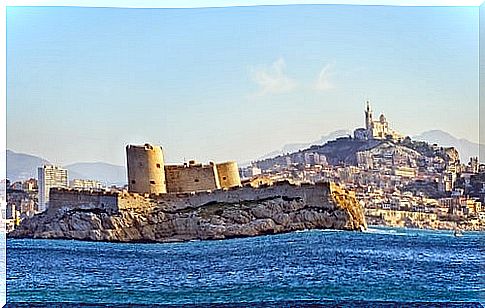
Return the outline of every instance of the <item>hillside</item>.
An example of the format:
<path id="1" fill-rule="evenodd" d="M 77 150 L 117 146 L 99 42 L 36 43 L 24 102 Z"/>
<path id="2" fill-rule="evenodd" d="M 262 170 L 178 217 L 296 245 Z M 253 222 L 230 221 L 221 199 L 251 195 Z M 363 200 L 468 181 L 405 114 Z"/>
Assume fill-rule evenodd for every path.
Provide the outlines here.
<path id="1" fill-rule="evenodd" d="M 7 165 L 7 178 L 11 180 L 12 182 L 17 181 L 26 180 L 30 178 L 37 178 L 37 168 L 45 164 L 49 164 L 49 161 L 43 158 L 37 156 L 21 153 L 17 153 L 11 150 L 7 150 L 6 161 Z"/>
<path id="2" fill-rule="evenodd" d="M 407 138 L 401 142 L 397 142 L 386 140 L 361 140 L 348 137 L 342 137 L 328 142 L 323 145 L 314 145 L 306 149 L 295 152 L 266 159 L 255 162 L 258 167 L 264 170 L 268 170 L 278 166 L 285 166 L 290 163 L 301 163 L 308 164 L 308 157 L 316 154 L 324 156 L 328 164 L 333 165 L 357 165 L 357 152 L 368 150 L 376 147 L 382 145 L 393 148 L 397 151 L 402 152 L 416 151 L 420 155 L 428 157 L 440 157 L 445 160 L 458 158 L 458 154 L 453 147 L 446 149 L 448 147 L 435 147 L 424 141 L 417 141 Z"/>

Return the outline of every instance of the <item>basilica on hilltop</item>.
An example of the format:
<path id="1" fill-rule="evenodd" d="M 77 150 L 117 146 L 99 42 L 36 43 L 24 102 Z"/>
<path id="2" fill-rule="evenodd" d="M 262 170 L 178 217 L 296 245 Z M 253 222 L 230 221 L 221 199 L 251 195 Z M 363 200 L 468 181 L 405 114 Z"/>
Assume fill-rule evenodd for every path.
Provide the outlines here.
<path id="1" fill-rule="evenodd" d="M 366 102 L 365 119 L 365 128 L 359 128 L 354 131 L 354 136 L 356 139 L 365 140 L 373 139 L 382 140 L 400 140 L 404 137 L 402 135 L 390 128 L 389 123 L 383 113 L 380 115 L 378 120 L 374 120 L 372 111 L 370 105 L 369 101 Z"/>

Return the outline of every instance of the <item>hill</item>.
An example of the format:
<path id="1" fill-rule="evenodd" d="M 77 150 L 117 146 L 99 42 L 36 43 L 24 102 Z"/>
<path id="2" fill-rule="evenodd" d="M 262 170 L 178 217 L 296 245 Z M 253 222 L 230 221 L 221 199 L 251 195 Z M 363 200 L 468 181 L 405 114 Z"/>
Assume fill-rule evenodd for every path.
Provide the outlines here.
<path id="1" fill-rule="evenodd" d="M 124 185 L 126 182 L 126 171 L 125 167 L 102 162 L 83 162 L 81 163 L 75 163 L 63 167 L 68 169 L 68 179 L 90 179 L 97 180 L 106 185 Z M 48 160 L 38 156 L 15 152 L 11 150 L 7 150 L 7 178 L 12 182 L 25 180 L 38 177 L 37 168 L 46 164 L 52 164 Z"/>
<path id="2" fill-rule="evenodd" d="M 351 131 L 342 129 L 341 130 L 337 130 L 321 137 L 321 138 L 312 142 L 304 143 L 297 143 L 287 144 L 283 146 L 280 150 L 276 150 L 272 152 L 266 154 L 258 158 L 258 160 L 262 160 L 273 157 L 286 154 L 295 152 L 306 149 L 314 145 L 323 145 L 329 141 L 334 140 L 340 137 L 351 135 Z"/>
<path id="3" fill-rule="evenodd" d="M 111 184 L 122 185 L 126 184 L 127 173 L 125 167 L 102 162 L 82 162 L 84 163 L 79 163 L 71 164 L 64 167 L 68 169 L 69 174 L 77 175 L 77 178 L 86 179 L 92 179 L 97 180 L 104 184 L 110 185 Z M 69 176 L 71 179 L 75 177 Z"/>
<path id="4" fill-rule="evenodd" d="M 33 155 L 21 153 L 17 153 L 11 150 L 7 150 L 6 161 L 7 178 L 11 180 L 12 182 L 26 180 L 30 178 L 37 178 L 37 168 L 45 164 L 49 164 L 50 162 L 43 158 Z"/>
<path id="5" fill-rule="evenodd" d="M 446 132 L 439 130 L 431 130 L 422 133 L 416 136 L 413 136 L 412 139 L 415 140 L 425 141 L 431 144 L 437 144 L 444 147 L 454 147 L 459 151 L 460 157 L 461 162 L 466 164 L 469 160 L 470 156 L 471 157 L 479 156 L 479 153 L 485 153 L 485 145 L 482 145 L 475 143 L 463 138 L 457 138 L 450 134 Z M 482 156 L 481 161 L 483 162 L 485 158 Z"/>

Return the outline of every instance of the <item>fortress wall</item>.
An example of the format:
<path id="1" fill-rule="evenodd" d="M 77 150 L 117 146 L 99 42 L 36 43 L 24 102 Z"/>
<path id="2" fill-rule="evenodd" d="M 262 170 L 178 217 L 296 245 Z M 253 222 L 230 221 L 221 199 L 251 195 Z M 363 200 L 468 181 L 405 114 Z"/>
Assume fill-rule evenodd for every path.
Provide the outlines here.
<path id="1" fill-rule="evenodd" d="M 304 194 L 304 199 L 309 206 L 320 206 L 323 204 L 327 204 L 331 207 L 333 207 L 332 199 L 332 195 L 329 183 L 317 183 L 313 185 L 308 184 L 306 185 L 302 185 L 302 190 Z"/>
<path id="2" fill-rule="evenodd" d="M 137 193 L 167 193 L 165 174 L 163 152 L 161 147 L 157 146 L 153 146 L 149 144 L 146 144 L 142 146 L 136 146 L 130 145 L 126 146 L 129 191 Z"/>
<path id="3" fill-rule="evenodd" d="M 97 192 L 86 190 L 51 190 L 52 197 L 49 211 L 77 209 L 101 209 L 114 214 L 120 210 L 152 210 L 157 207 L 167 211 L 174 211 L 202 206 L 211 202 L 228 203 L 238 203 L 246 201 L 253 201 L 276 197 L 299 198 L 309 205 L 321 207 L 327 204 L 332 207 L 331 197 L 329 184 L 325 183 L 320 183 L 313 185 L 306 185 L 298 186 L 283 182 L 265 188 L 240 187 L 222 190 L 207 191 L 196 193 L 170 193 L 150 194 Z"/>
<path id="4" fill-rule="evenodd" d="M 221 188 L 227 188 L 241 186 L 241 182 L 237 163 L 234 161 L 230 161 L 224 163 L 216 164 L 216 167 L 220 185 Z"/>
<path id="5" fill-rule="evenodd" d="M 54 212 L 60 210 L 85 209 L 101 209 L 111 213 L 116 213 L 118 210 L 118 193 L 100 192 L 85 190 L 61 189 L 50 189 L 50 199 L 48 209 L 49 212 Z"/>
<path id="6" fill-rule="evenodd" d="M 215 165 L 194 165 L 190 166 L 170 165 L 165 166 L 165 171 L 167 186 L 167 192 L 172 193 L 195 192 L 213 190 L 220 188 L 217 176 L 217 171 Z"/>
<path id="7" fill-rule="evenodd" d="M 230 203 L 239 203 L 245 201 L 251 201 L 264 199 L 278 196 L 292 198 L 300 198 L 309 204 L 321 207 L 323 203 L 332 206 L 329 184 L 325 183 L 319 183 L 314 185 L 302 186 L 298 186 L 285 183 L 279 183 L 273 186 L 261 188 L 241 187 L 224 190 L 217 190 L 209 192 L 201 192 L 194 194 L 187 193 L 185 194 L 163 194 L 151 197 L 161 206 L 169 208 L 171 210 L 197 207 L 211 202 Z"/>
<path id="8" fill-rule="evenodd" d="M 138 194 L 128 193 L 120 193 L 118 196 L 118 205 L 119 209 L 125 210 L 136 209 L 149 209 L 153 208 L 154 204 L 152 199 L 151 199 L 147 196 Z"/>

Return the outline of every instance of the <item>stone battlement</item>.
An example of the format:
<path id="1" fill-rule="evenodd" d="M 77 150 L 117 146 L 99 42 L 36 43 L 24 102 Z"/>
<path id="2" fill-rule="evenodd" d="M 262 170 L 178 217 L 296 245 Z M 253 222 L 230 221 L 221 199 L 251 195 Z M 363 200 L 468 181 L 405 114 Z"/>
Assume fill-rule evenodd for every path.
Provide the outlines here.
<path id="1" fill-rule="evenodd" d="M 216 164 L 212 162 L 206 165 L 196 162 L 192 160 L 182 165 L 164 165 L 163 149 L 159 146 L 153 146 L 149 144 L 145 144 L 140 146 L 130 145 L 126 146 L 128 177 L 128 189 L 130 192 L 147 193 L 171 193 L 194 192 L 241 186 L 241 182 L 238 167 L 236 161 L 229 161 Z"/>
<path id="2" fill-rule="evenodd" d="M 318 204 L 327 203 L 331 193 L 331 185 L 328 183 L 321 183 L 302 185 L 301 186 L 292 184 L 286 181 L 283 181 L 267 187 L 255 188 L 247 186 L 192 193 L 174 193 L 144 194 L 132 193 L 124 191 L 120 192 L 112 192 L 74 189 L 51 189 L 51 199 L 49 207 L 50 212 L 61 210 L 65 211 L 76 209 L 96 209 L 113 213 L 119 212 L 121 210 L 150 210 L 157 207 L 170 210 L 179 210 L 197 207 L 211 203 L 239 203 L 247 201 L 254 201 L 277 197 L 300 199 L 304 201 L 308 204 Z"/>
<path id="3" fill-rule="evenodd" d="M 56 187 L 54 188 L 50 188 L 50 193 L 54 193 L 71 194 L 75 195 L 78 194 L 84 194 L 88 193 L 92 195 L 105 195 L 103 196 L 112 195 L 117 195 L 120 193 L 116 191 L 97 190 L 95 189 L 75 188 L 62 188 Z"/>
<path id="4" fill-rule="evenodd" d="M 112 213 L 118 212 L 119 208 L 118 203 L 119 195 L 115 192 L 97 191 L 89 190 L 67 189 L 50 189 L 50 197 L 49 206 L 46 212 L 51 213 L 59 211 L 67 211 L 75 209 L 84 210 L 89 210 L 96 209 Z"/>

